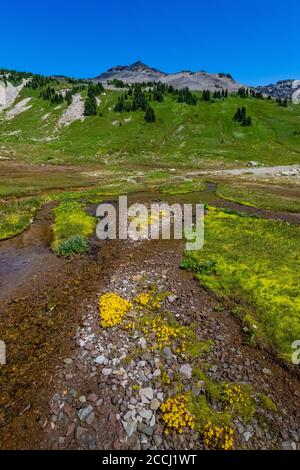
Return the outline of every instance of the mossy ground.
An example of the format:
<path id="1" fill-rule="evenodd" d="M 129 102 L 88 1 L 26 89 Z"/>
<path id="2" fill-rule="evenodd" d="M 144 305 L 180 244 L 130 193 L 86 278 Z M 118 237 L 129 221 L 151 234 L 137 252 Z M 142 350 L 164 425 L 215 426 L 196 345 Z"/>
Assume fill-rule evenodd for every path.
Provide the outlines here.
<path id="1" fill-rule="evenodd" d="M 298 248 L 300 240 L 300 232 L 299 227 L 284 223 L 247 217 L 210 208 L 205 219 L 205 241 L 204 248 L 200 251 L 186 253 L 182 266 L 194 272 L 199 282 L 214 291 L 219 295 L 243 302 L 245 307 L 241 306 L 240 311 L 250 312 L 246 317 L 254 332 L 261 333 L 277 351 L 289 361 L 292 353 L 292 344 L 300 335 L 299 325 L 300 313 L 299 268 L 299 257 Z"/>

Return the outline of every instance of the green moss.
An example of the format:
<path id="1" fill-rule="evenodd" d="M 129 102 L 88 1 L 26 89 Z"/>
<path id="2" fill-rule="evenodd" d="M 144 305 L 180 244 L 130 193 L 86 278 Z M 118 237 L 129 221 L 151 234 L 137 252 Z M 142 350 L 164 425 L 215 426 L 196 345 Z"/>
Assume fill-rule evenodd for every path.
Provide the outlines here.
<path id="1" fill-rule="evenodd" d="M 276 405 L 271 398 L 264 394 L 260 394 L 259 397 L 259 403 L 261 407 L 271 412 L 272 412 L 276 413 L 278 410 Z"/>
<path id="2" fill-rule="evenodd" d="M 216 209 L 210 208 L 205 219 L 205 243 L 203 249 L 199 251 L 186 253 L 182 266 L 193 271 L 199 282 L 217 293 L 220 297 L 224 296 L 246 306 L 245 323 L 252 337 L 251 342 L 258 338 L 266 338 L 278 351 L 281 356 L 290 360 L 292 342 L 300 337 L 300 275 L 299 268 L 300 256 L 298 248 L 300 244 L 300 231 L 299 227 L 280 222 L 246 217 Z"/>
<path id="3" fill-rule="evenodd" d="M 217 195 L 224 199 L 248 206 L 278 211 L 300 212 L 300 201 L 296 191 L 294 192 L 290 191 L 290 188 L 267 185 L 263 187 L 256 185 L 251 186 L 246 184 L 242 185 L 236 185 L 220 184 L 217 188 Z"/>
<path id="4" fill-rule="evenodd" d="M 18 199 L 14 199 L 0 203 L 0 239 L 7 238 L 18 234 L 28 227 L 33 221 L 37 211 L 44 203 L 51 200 L 51 196 L 40 196 L 42 197 L 37 197 Z"/>
<path id="5" fill-rule="evenodd" d="M 203 430 L 205 425 L 210 420 L 212 424 L 221 426 L 230 425 L 231 423 L 231 414 L 226 412 L 215 409 L 211 407 L 204 396 L 198 396 L 200 397 L 190 396 L 190 402 L 188 408 L 190 412 L 194 415 L 196 423 L 196 427 L 200 434 Z"/>

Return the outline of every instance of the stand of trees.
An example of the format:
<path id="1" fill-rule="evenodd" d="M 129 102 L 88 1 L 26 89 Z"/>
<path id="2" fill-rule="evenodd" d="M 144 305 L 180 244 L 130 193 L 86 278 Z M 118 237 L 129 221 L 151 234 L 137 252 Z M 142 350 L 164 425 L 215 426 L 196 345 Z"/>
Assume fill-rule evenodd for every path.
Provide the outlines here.
<path id="1" fill-rule="evenodd" d="M 276 99 L 276 103 L 280 106 L 282 107 L 286 107 L 288 106 L 288 102 L 287 98 L 283 99 L 280 98 Z"/>
<path id="2" fill-rule="evenodd" d="M 244 106 L 240 108 L 239 107 L 235 114 L 233 118 L 233 119 L 235 122 L 239 122 L 241 125 L 245 127 L 253 125 L 252 124 L 252 120 L 251 116 L 247 116 L 247 112 L 245 107 Z"/>
<path id="3" fill-rule="evenodd" d="M 87 93 L 87 97 L 84 104 L 84 115 L 87 116 L 97 115 L 97 102 L 96 97 L 101 94 L 104 90 L 103 84 L 99 83 L 95 84 L 93 83 L 89 83 Z"/>

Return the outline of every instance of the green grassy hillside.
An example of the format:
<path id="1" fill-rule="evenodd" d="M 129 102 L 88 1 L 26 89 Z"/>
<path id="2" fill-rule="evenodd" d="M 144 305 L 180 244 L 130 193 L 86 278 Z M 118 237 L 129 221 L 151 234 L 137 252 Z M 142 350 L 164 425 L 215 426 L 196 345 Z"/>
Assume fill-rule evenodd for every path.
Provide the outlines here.
<path id="1" fill-rule="evenodd" d="M 145 165 L 198 167 L 207 161 L 216 160 L 230 162 L 255 160 L 265 164 L 290 164 L 299 162 L 300 152 L 300 106 L 289 104 L 287 108 L 280 107 L 273 101 L 259 99 L 250 97 L 242 98 L 232 95 L 227 98 L 217 99 L 212 102 L 205 102 L 200 99 L 201 92 L 194 92 L 199 99 L 195 106 L 177 102 L 176 96 L 167 94 L 163 102 L 151 101 L 151 105 L 155 111 L 156 123 L 146 123 L 144 119 L 145 111 L 116 113 L 114 109 L 117 99 L 124 92 L 120 90 L 107 90 L 99 96 L 100 102 L 97 110 L 98 116 L 87 116 L 83 122 L 77 121 L 66 127 L 58 127 L 58 120 L 67 106 L 66 100 L 58 106 L 38 97 L 46 86 L 35 89 L 23 88 L 17 102 L 27 97 L 33 97 L 30 102 L 31 108 L 10 120 L 0 120 L 0 140 L 1 154 L 26 162 L 62 164 L 134 164 Z M 243 127 L 232 119 L 237 107 L 245 106 L 252 119 L 253 125 L 249 127 Z M 52 85 L 58 90 L 75 86 L 67 83 L 56 83 Z M 86 90 L 82 90 L 82 96 L 86 97 Z"/>

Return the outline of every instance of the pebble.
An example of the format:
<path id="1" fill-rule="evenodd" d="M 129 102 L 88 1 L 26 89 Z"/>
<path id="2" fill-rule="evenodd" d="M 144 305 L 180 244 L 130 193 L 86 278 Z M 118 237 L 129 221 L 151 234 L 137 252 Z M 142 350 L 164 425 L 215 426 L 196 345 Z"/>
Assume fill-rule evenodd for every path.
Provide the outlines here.
<path id="1" fill-rule="evenodd" d="M 150 387 L 145 387 L 147 388 L 142 388 L 139 390 L 139 394 L 143 401 L 144 398 L 145 399 L 151 401 L 153 398 L 153 389 Z"/>
<path id="2" fill-rule="evenodd" d="M 154 411 L 156 411 L 160 406 L 160 401 L 156 398 L 155 398 L 151 400 L 150 405 L 150 409 Z"/>
<path id="3" fill-rule="evenodd" d="M 139 410 L 139 415 L 144 419 L 149 420 L 151 419 L 153 414 L 151 410 L 141 410 L 140 412 Z"/>
<path id="4" fill-rule="evenodd" d="M 173 355 L 173 354 L 170 348 L 168 347 L 164 347 L 163 349 L 163 353 L 166 359 L 172 359 Z"/>
<path id="5" fill-rule="evenodd" d="M 126 420 L 128 421 L 122 421 L 123 427 L 128 437 L 130 437 L 136 432 L 137 428 L 137 424 L 131 419 Z"/>
<path id="6" fill-rule="evenodd" d="M 96 357 L 95 361 L 96 363 L 101 365 L 102 364 L 106 364 L 108 363 L 108 359 L 103 355 L 98 355 L 100 356 Z"/>
<path id="7" fill-rule="evenodd" d="M 73 363 L 73 360 L 70 358 L 66 358 L 64 361 L 65 364 L 69 365 Z"/>
<path id="8" fill-rule="evenodd" d="M 263 368 L 262 370 L 263 374 L 270 376 L 272 375 L 272 371 L 271 370 L 267 368 Z"/>
<path id="9" fill-rule="evenodd" d="M 139 423 L 138 422 L 137 429 L 140 433 L 144 434 L 149 437 L 153 435 L 153 428 L 143 423 Z"/>
<path id="10" fill-rule="evenodd" d="M 80 409 L 78 413 L 78 416 L 81 421 L 85 422 L 90 413 L 93 411 L 93 407 L 90 405 L 86 406 L 88 407 L 82 408 Z"/>
<path id="11" fill-rule="evenodd" d="M 184 364 L 180 367 L 179 372 L 183 377 L 187 379 L 191 379 L 192 375 L 192 367 L 188 364 Z"/>
<path id="12" fill-rule="evenodd" d="M 105 376 L 107 376 L 111 374 L 112 373 L 112 369 L 108 368 L 103 368 L 102 370 L 102 374 Z"/>

